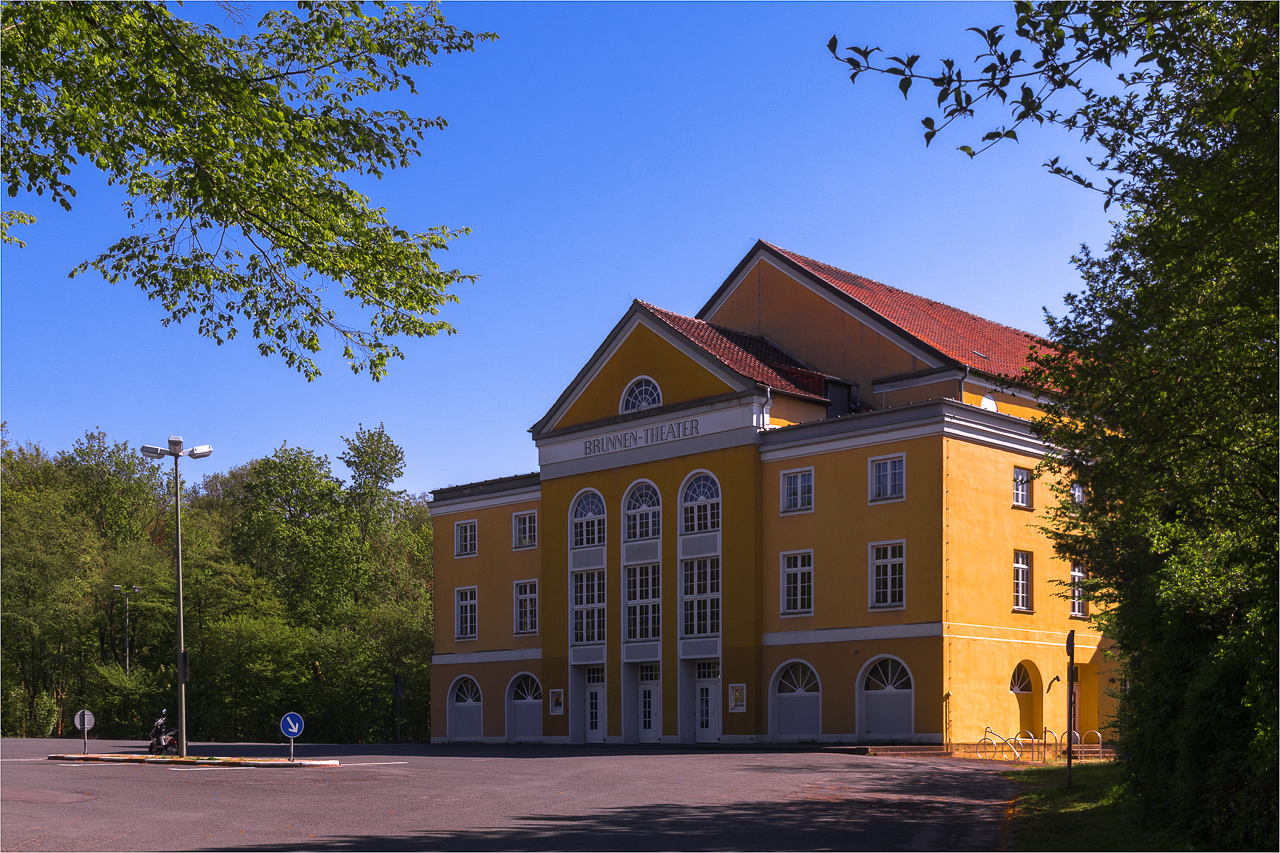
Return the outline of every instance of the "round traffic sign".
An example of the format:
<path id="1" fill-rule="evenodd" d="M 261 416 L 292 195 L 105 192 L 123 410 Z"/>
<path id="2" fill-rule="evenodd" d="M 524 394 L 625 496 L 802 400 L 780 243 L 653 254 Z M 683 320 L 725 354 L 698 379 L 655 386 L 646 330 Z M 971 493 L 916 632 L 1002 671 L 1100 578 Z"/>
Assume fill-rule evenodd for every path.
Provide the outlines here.
<path id="1" fill-rule="evenodd" d="M 293 712 L 289 712 L 282 717 L 280 723 L 280 727 L 283 734 L 287 737 L 291 739 L 298 737 L 302 732 L 304 728 L 304 721 L 300 714 Z"/>
<path id="2" fill-rule="evenodd" d="M 74 723 L 77 729 L 86 732 L 94 727 L 95 720 L 94 716 L 89 710 L 81 710 L 76 713 L 74 719 Z"/>

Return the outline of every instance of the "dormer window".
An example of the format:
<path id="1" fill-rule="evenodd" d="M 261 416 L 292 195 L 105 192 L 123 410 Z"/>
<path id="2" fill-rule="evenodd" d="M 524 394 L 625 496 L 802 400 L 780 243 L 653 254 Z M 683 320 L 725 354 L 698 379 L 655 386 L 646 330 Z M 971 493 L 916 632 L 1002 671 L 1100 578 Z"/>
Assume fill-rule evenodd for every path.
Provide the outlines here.
<path id="1" fill-rule="evenodd" d="M 657 384 L 650 378 L 645 375 L 634 380 L 628 387 L 622 398 L 621 413 L 625 413 L 662 406 L 661 392 Z"/>

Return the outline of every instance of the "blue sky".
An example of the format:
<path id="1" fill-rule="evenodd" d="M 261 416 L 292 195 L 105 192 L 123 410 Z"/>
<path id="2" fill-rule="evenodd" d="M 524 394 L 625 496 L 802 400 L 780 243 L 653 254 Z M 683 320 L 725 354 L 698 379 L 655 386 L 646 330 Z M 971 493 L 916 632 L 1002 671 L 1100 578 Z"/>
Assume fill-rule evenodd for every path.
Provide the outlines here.
<path id="1" fill-rule="evenodd" d="M 502 38 L 416 74 L 420 96 L 395 96 L 396 106 L 449 120 L 448 130 L 427 136 L 417 163 L 359 187 L 411 232 L 442 224 L 474 229 L 440 260 L 481 278 L 456 290 L 462 302 L 443 311 L 459 335 L 400 343 L 406 355 L 380 384 L 348 372 L 335 340 L 323 340 L 322 378 L 310 384 L 279 360 L 259 357 L 248 333 L 220 348 L 187 326 L 161 327 L 162 309 L 129 285 L 108 285 L 93 273 L 68 280 L 66 272 L 126 233 L 121 194 L 88 169 L 74 175 L 79 195 L 71 214 L 23 195 L 4 203 L 40 217 L 21 234 L 28 248 L 5 247 L 0 258 L 0 411 L 14 439 L 65 449 L 91 428 L 136 446 L 175 435 L 216 448 L 213 456 L 183 469 L 192 478 L 267 455 L 284 441 L 335 457 L 359 425 L 384 425 L 406 451 L 406 472 L 398 486 L 414 491 L 537 470 L 537 453 L 526 431 L 544 413 L 636 297 L 690 316 L 698 310 L 758 238 L 1018 328 L 1043 333 L 1043 308 L 1062 314 L 1062 295 L 1082 286 L 1068 260 L 1083 242 L 1100 249 L 1111 229 L 1098 197 L 1044 173 L 1041 164 L 1054 156 L 1081 163 L 1086 152 L 1075 139 L 1046 128 L 972 160 L 953 150 L 989 128 L 973 121 L 925 149 L 918 124 L 933 99 L 923 90 L 905 102 L 892 81 L 864 76 L 855 87 L 826 51 L 827 39 L 922 54 L 920 69 L 939 57 L 973 57 L 980 43 L 965 28 L 1012 22 L 1011 4 L 586 4 L 445 3 L 448 20 L 469 30 L 495 30 Z M 188 12 L 218 23 L 216 6 Z"/>

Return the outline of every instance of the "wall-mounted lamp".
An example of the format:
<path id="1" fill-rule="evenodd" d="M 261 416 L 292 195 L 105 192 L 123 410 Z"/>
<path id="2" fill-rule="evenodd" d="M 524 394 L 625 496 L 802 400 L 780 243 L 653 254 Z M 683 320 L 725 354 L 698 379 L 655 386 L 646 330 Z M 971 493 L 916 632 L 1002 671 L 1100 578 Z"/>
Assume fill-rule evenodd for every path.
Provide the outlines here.
<path id="1" fill-rule="evenodd" d="M 1061 679 L 1060 675 L 1055 675 L 1051 680 L 1046 687 L 1046 694 L 1049 692 L 1054 682 L 1060 681 Z"/>

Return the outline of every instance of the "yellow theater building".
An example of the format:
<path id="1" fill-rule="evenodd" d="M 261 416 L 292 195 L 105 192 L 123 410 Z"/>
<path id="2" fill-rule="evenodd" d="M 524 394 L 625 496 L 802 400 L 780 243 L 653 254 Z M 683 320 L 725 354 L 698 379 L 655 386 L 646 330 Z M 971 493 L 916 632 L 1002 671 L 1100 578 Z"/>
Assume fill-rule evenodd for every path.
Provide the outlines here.
<path id="1" fill-rule="evenodd" d="M 1104 640 L 1087 621 L 1086 603 L 1068 586 L 1085 568 L 1058 560 L 1041 530 L 1052 493 L 1033 473 L 1045 449 L 1030 428 L 1037 397 L 999 378 L 1019 373 L 1033 339 L 1025 333 L 849 273 L 760 241 L 691 319 L 636 300 L 532 432 L 540 458 L 536 473 L 437 489 L 430 505 L 436 532 L 436 652 L 433 662 L 433 741 L 530 741 L 548 743 L 977 742 L 989 728 L 1006 737 L 1067 731 L 1067 633 L 1076 631 L 1076 731 L 1101 730 L 1112 713 Z"/>

